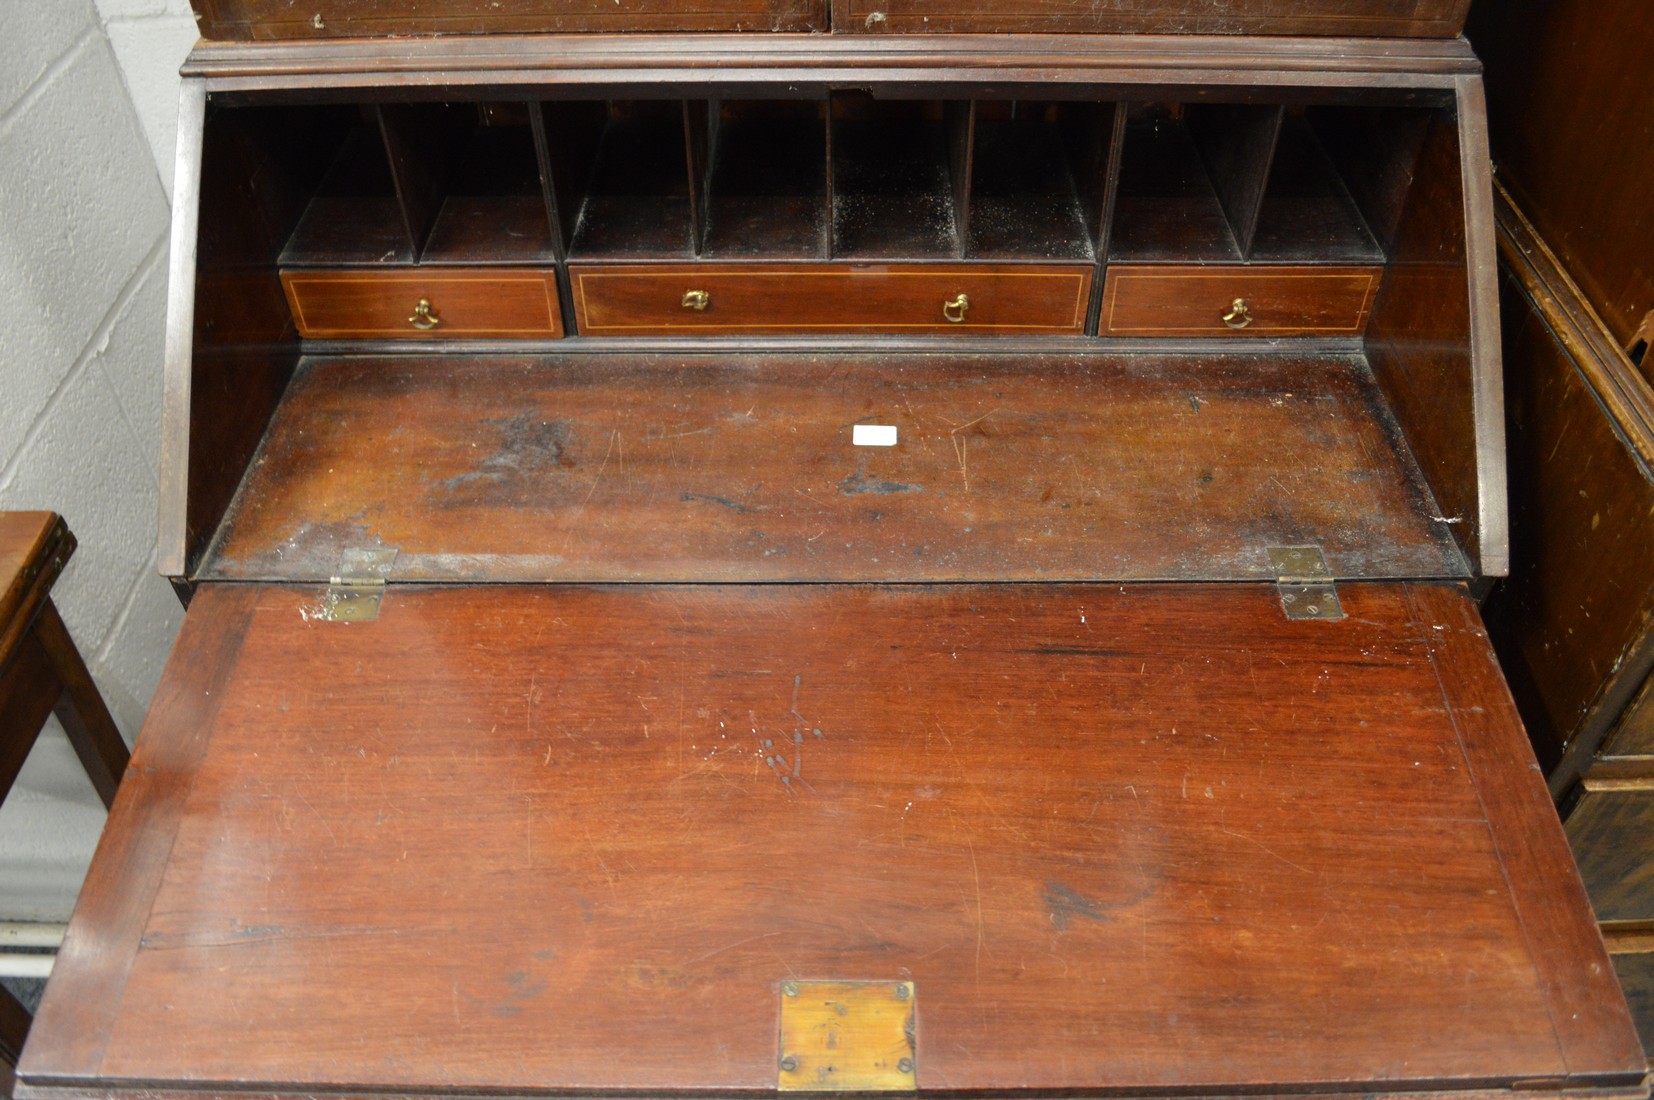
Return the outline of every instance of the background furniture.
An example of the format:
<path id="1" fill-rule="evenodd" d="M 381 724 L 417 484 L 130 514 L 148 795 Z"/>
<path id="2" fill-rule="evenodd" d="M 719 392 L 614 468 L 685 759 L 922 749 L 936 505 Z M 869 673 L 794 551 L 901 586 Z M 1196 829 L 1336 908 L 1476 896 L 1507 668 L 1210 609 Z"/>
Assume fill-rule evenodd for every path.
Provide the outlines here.
<path id="1" fill-rule="evenodd" d="M 1487 605 L 1489 627 L 1567 822 L 1568 833 L 1647 1043 L 1654 1040 L 1654 693 L 1654 377 L 1647 349 L 1654 309 L 1654 217 L 1649 204 L 1654 98 L 1632 41 L 1648 33 L 1648 12 L 1636 2 L 1516 2 L 1478 6 L 1469 31 L 1487 63 L 1493 148 L 1502 184 L 1499 215 L 1509 403 L 1511 412 L 1513 575 L 1496 589 Z"/>
<path id="2" fill-rule="evenodd" d="M 60 517 L 49 512 L 0 512 L 0 801 L 7 795 L 48 717 L 55 714 L 100 797 L 109 806 L 128 761 L 127 749 L 50 597 L 50 591 L 75 548 L 75 541 Z M 29 1013 L 10 992 L 0 987 L 0 1089 L 9 1090 L 11 1067 L 15 1066 L 30 1025 Z"/>

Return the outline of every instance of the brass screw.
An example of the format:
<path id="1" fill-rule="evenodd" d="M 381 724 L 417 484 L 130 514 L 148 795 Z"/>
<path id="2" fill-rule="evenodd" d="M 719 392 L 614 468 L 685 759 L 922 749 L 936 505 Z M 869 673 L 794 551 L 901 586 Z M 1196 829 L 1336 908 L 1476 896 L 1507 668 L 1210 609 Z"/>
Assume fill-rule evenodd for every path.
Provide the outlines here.
<path id="1" fill-rule="evenodd" d="M 902 1058 L 898 1063 L 898 1071 L 905 1074 L 911 1074 L 914 1069 L 914 1064 L 912 1058 Z"/>
<path id="2" fill-rule="evenodd" d="M 797 983 L 792 981 L 783 982 L 782 989 L 783 994 L 788 997 L 797 997 L 799 990 Z"/>
<path id="3" fill-rule="evenodd" d="M 796 1071 L 798 1067 L 798 1063 L 796 1057 L 788 1055 L 782 1058 L 780 1064 L 782 1071 L 790 1073 Z"/>

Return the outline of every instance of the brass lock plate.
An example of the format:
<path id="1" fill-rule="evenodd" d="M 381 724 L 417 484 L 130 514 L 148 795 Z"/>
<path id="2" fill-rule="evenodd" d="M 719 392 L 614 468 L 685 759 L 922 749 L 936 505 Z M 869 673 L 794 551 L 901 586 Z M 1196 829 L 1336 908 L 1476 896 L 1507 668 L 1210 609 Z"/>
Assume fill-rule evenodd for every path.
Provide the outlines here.
<path id="1" fill-rule="evenodd" d="M 784 981 L 780 988 L 779 1091 L 879 1092 L 912 1091 L 917 1089 L 916 1025 L 916 986 L 911 982 Z"/>

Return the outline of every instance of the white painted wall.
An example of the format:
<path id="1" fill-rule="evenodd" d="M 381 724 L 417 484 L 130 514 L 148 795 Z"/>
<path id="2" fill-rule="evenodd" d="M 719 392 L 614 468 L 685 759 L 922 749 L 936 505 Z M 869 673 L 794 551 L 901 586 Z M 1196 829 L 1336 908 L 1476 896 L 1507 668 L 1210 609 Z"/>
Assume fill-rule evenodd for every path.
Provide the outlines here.
<path id="1" fill-rule="evenodd" d="M 183 615 L 168 585 L 157 574 L 154 554 L 168 226 L 179 65 L 196 35 L 186 0 L 22 0 L 4 5 L 8 20 L 0 45 L 0 305 L 0 509 L 48 509 L 63 513 L 81 546 L 53 594 L 126 739 L 135 737 Z M 102 808 L 55 722 L 37 746 L 0 814 L 0 919 L 62 919 L 68 915 L 103 820 Z"/>

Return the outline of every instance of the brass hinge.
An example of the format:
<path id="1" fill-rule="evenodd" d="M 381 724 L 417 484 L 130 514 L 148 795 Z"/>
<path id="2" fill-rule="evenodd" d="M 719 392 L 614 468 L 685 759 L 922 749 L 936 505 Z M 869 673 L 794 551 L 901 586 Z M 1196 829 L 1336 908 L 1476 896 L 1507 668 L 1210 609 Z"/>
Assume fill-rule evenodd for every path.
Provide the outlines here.
<path id="1" fill-rule="evenodd" d="M 328 621 L 355 622 L 371 621 L 377 619 L 387 581 L 398 552 L 396 548 L 349 548 L 342 552 L 337 575 L 331 578 L 324 601 L 322 617 Z"/>
<path id="2" fill-rule="evenodd" d="M 1321 547 L 1316 546 L 1268 547 L 1267 552 L 1277 578 L 1277 590 L 1288 619 L 1337 621 L 1345 617 L 1330 568 Z"/>

